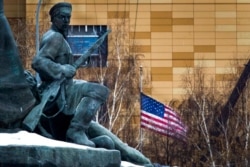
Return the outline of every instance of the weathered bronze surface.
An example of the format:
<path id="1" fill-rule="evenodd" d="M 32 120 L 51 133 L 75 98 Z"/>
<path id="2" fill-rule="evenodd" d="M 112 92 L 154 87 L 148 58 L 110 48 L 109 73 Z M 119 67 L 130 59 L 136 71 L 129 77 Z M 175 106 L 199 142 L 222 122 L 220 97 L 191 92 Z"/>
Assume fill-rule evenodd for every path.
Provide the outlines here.
<path id="1" fill-rule="evenodd" d="M 19 125 L 19 121 L 24 118 L 24 117 L 30 110 L 34 105 L 36 100 L 35 100 L 27 82 L 24 75 L 24 69 L 23 69 L 16 44 L 8 22 L 4 14 L 3 4 L 3 0 L 0 0 L 0 60 L 1 64 L 0 69 L 0 123 L 1 127 L 14 127 Z"/>

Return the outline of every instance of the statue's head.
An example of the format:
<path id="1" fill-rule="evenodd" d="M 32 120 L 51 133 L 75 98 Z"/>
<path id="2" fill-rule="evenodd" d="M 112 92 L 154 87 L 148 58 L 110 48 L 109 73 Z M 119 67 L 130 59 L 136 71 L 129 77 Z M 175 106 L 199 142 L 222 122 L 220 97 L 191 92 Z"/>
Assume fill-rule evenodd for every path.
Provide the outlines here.
<path id="1" fill-rule="evenodd" d="M 70 21 L 72 9 L 72 5 L 69 3 L 65 2 L 61 2 L 56 4 L 50 9 L 49 13 L 50 15 L 53 28 L 61 33 L 65 36 L 67 35 L 68 31 L 68 29 Z"/>

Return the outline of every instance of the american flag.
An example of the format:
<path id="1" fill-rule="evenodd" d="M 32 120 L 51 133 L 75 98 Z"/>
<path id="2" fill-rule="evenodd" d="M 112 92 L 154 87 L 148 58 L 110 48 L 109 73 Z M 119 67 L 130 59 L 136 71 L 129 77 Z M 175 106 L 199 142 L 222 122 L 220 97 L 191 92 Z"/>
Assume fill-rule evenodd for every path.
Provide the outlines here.
<path id="1" fill-rule="evenodd" d="M 146 95 L 142 93 L 141 94 L 141 127 L 144 128 L 157 132 L 163 135 L 168 136 L 179 139 L 183 141 L 187 140 L 186 139 L 187 128 L 181 120 L 178 114 L 170 107 L 161 103 Z"/>

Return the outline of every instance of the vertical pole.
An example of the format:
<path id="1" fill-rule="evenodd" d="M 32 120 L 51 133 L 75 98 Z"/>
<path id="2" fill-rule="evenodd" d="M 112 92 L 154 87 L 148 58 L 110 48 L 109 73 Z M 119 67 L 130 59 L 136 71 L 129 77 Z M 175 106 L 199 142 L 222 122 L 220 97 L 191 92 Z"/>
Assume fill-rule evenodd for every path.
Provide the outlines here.
<path id="1" fill-rule="evenodd" d="M 39 51 L 40 39 L 40 35 L 39 22 L 40 8 L 41 8 L 42 0 L 39 0 L 37 5 L 36 12 L 36 40 L 35 38 L 36 44 L 36 53 L 37 55 Z M 38 83 L 38 85 L 41 81 L 38 73 L 37 72 L 35 76 Z"/>
<path id="2" fill-rule="evenodd" d="M 139 86 L 140 92 L 140 98 L 141 96 L 141 94 L 143 90 L 142 88 L 143 74 L 143 68 L 144 67 L 140 66 L 140 88 Z M 141 121 L 140 124 L 140 144 L 138 145 L 140 145 L 139 149 L 142 153 L 143 144 L 143 140 L 142 142 L 143 138 L 142 140 L 143 136 L 142 132 L 143 133 L 141 126 Z M 141 99 L 140 100 L 140 120 L 141 118 Z"/>

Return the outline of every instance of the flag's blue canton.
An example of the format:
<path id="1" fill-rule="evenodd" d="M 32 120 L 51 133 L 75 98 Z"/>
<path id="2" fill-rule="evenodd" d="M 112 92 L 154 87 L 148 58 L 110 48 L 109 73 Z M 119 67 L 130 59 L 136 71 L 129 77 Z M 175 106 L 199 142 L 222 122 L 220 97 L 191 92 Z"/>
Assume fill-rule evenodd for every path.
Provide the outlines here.
<path id="1" fill-rule="evenodd" d="M 162 118 L 164 117 L 165 108 L 163 104 L 143 94 L 141 94 L 141 105 L 142 103 L 141 107 L 142 107 L 141 109 L 147 112 L 158 116 Z"/>

